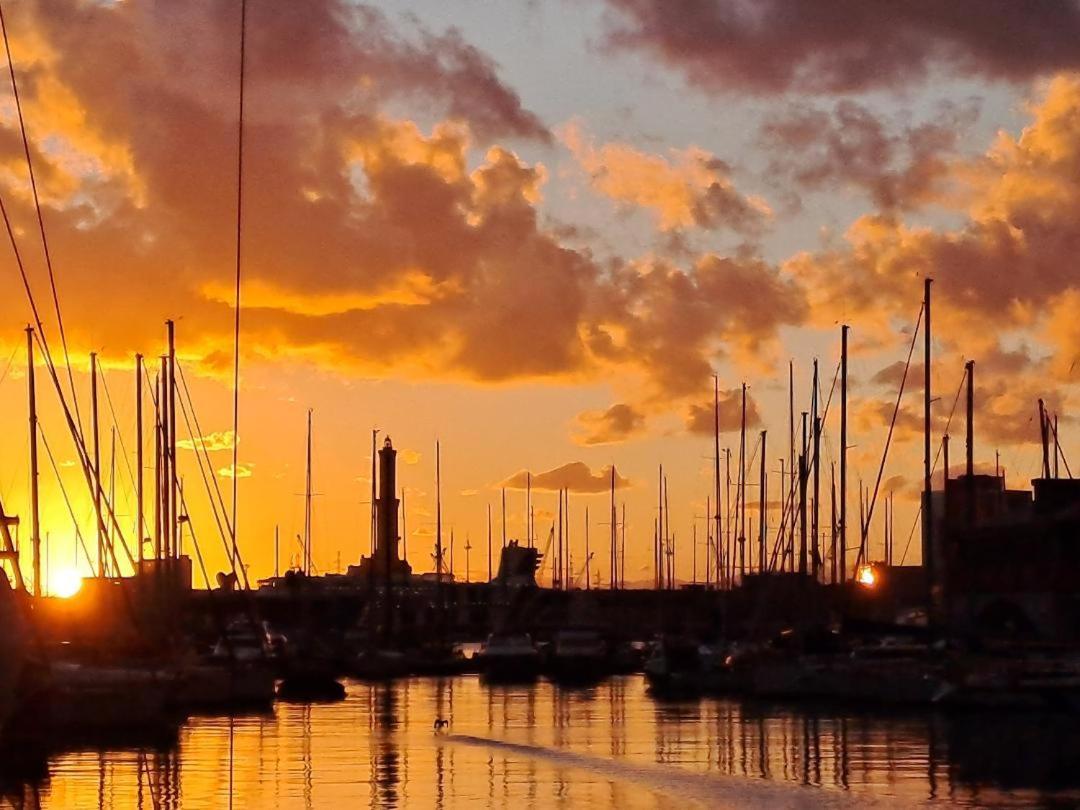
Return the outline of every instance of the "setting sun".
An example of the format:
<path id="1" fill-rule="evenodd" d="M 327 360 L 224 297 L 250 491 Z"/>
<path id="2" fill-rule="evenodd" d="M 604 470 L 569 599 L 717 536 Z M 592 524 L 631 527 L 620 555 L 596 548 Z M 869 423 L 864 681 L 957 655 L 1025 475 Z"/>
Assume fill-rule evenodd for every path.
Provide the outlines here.
<path id="1" fill-rule="evenodd" d="M 877 581 L 877 576 L 872 566 L 868 565 L 862 565 L 857 572 L 856 579 L 859 584 L 865 587 L 870 588 L 874 587 Z"/>
<path id="2" fill-rule="evenodd" d="M 51 578 L 51 590 L 54 596 L 65 598 L 69 598 L 75 595 L 81 589 L 82 579 L 78 572 L 73 569 L 68 568 L 57 571 Z"/>

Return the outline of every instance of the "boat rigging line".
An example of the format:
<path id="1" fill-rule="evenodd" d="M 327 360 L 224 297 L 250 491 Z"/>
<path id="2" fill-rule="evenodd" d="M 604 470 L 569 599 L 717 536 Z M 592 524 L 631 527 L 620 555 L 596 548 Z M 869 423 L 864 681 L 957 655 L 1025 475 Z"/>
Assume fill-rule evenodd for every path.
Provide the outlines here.
<path id="1" fill-rule="evenodd" d="M 237 467 L 238 463 L 240 344 L 243 199 L 244 116 L 245 71 L 246 67 L 246 32 L 247 0 L 240 0 L 240 41 L 237 152 L 235 285 L 233 396 L 232 501 L 231 530 L 232 550 L 234 558 L 238 556 L 237 529 L 238 485 Z M 230 807 L 232 803 L 232 794 L 230 789 Z M 233 559 L 233 569 L 237 565 Z M 230 767 L 230 787 L 232 775 Z"/>
<path id="2" fill-rule="evenodd" d="M 81 430 L 82 423 L 78 405 L 78 400 L 71 367 L 65 331 L 53 266 L 46 233 L 33 164 L 10 47 L 9 38 L 2 2 L 0 2 L 0 32 L 3 38 L 13 96 L 20 128 L 25 161 L 28 169 L 29 178 L 43 252 L 48 274 L 67 375 L 77 422 Z"/>
<path id="3" fill-rule="evenodd" d="M 796 491 L 793 486 L 789 490 L 773 544 L 768 567 L 770 571 L 775 569 L 778 557 L 784 548 L 787 532 L 789 528 L 788 519 L 791 518 L 791 526 L 795 521 L 795 507 Z M 841 368 L 841 362 L 838 361 L 828 396 L 825 401 L 824 407 L 821 413 L 822 433 L 825 434 L 825 425 Z M 811 464 L 815 459 L 811 456 L 810 460 Z"/>
<path id="4" fill-rule="evenodd" d="M 46 437 L 44 429 L 39 426 L 38 434 L 55 475 L 64 501 L 73 523 L 77 540 L 80 545 L 87 560 L 91 558 L 76 515 L 60 474 L 59 469 Z"/>
<path id="5" fill-rule="evenodd" d="M 111 418 L 113 426 L 119 428 L 118 419 L 104 371 L 99 367 L 98 372 Z M 126 446 L 123 437 L 123 430 L 117 430 L 117 436 L 119 440 L 125 467 L 133 492 L 136 488 L 135 478 Z M 138 538 L 138 542 L 141 542 L 141 538 Z"/>
<path id="6" fill-rule="evenodd" d="M 926 308 L 925 300 L 920 308 L 912 335 L 912 339 L 906 361 L 886 439 L 872 495 L 868 502 L 865 520 L 860 527 L 861 536 L 860 541 L 860 549 L 856 560 L 855 571 L 863 564 L 866 544 L 876 502 L 895 427 L 906 382 L 918 336 Z"/>
<path id="7" fill-rule="evenodd" d="M 186 425 L 198 458 L 200 447 L 208 468 L 213 473 L 213 467 L 205 441 L 201 426 L 184 372 L 182 365 L 178 361 L 176 367 L 179 374 L 182 396 L 180 402 Z M 220 507 L 220 520 L 224 521 L 224 528 L 219 527 L 226 544 L 233 532 L 223 494 L 216 477 L 211 474 L 210 478 L 215 486 L 212 494 L 207 483 L 207 489 L 215 510 L 215 518 L 218 514 L 218 507 Z M 232 442 L 236 444 L 236 435 L 232 434 Z M 188 422 L 188 410 L 190 410 L 190 422 Z M 212 498 L 216 494 L 216 504 Z M 185 409 L 185 398 L 188 405 Z"/>
<path id="8" fill-rule="evenodd" d="M 941 440 L 938 444 L 933 463 L 931 473 L 935 472 L 945 443 L 950 431 L 951 426 L 960 397 L 963 392 L 968 373 L 968 367 L 965 363 L 959 386 L 947 419 Z M 922 503 L 916 513 L 900 562 L 902 567 L 906 558 L 915 529 L 922 515 Z"/>

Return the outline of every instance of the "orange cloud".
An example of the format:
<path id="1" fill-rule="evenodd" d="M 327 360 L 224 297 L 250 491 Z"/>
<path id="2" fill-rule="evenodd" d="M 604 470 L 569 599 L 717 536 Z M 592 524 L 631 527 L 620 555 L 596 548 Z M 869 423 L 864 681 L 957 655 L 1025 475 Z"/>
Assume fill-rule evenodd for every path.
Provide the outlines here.
<path id="1" fill-rule="evenodd" d="M 707 228 L 728 228 L 737 232 L 755 234 L 761 231 L 772 212 L 763 198 L 741 195 L 731 182 L 729 166 L 709 153 L 694 146 L 681 151 L 672 151 L 670 159 L 638 151 L 628 144 L 608 143 L 597 148 L 577 123 L 571 123 L 562 130 L 561 137 L 588 175 L 593 189 L 617 202 L 651 210 L 657 216 L 659 227 L 666 231 L 692 227 Z"/>
<path id="2" fill-rule="evenodd" d="M 403 448 L 398 450 L 398 457 L 404 464 L 413 465 L 419 463 L 421 456 L 420 452 L 407 448 Z"/>
<path id="3" fill-rule="evenodd" d="M 245 150 L 243 350 L 248 359 L 318 364 L 335 372 L 483 381 L 609 379 L 615 370 L 628 380 L 627 406 L 643 413 L 658 403 L 700 394 L 716 362 L 729 357 L 762 367 L 777 353 L 776 330 L 806 317 L 801 290 L 749 250 L 730 257 L 711 254 L 678 262 L 599 261 L 540 213 L 546 168 L 489 139 L 496 135 L 544 139 L 544 130 L 497 78 L 492 64 L 454 34 L 436 35 L 410 22 L 398 25 L 374 10 L 319 0 L 302 13 L 289 6 L 280 16 L 253 14 L 249 117 Z M 24 85 L 28 106 L 53 84 L 63 85 L 80 112 L 32 120 L 31 137 L 72 143 L 90 161 L 113 161 L 115 170 L 76 175 L 78 192 L 46 198 L 45 214 L 71 346 L 77 356 L 93 347 L 115 363 L 159 344 L 165 317 L 177 318 L 183 357 L 193 372 L 224 375 L 231 369 L 233 272 L 231 220 L 235 203 L 235 68 L 199 30 L 233 35 L 237 20 L 222 7 L 196 4 L 146 15 L 137 4 L 90 5 L 62 1 L 47 8 L 21 7 L 11 26 L 26 41 L 42 42 L 35 78 Z M 625 162 L 627 178 L 656 176 L 684 202 L 657 214 L 704 226 L 750 227 L 765 211 L 732 187 L 726 167 L 697 149 L 662 158 L 605 147 L 595 153 Z M 28 240 L 36 230 L 23 179 L 7 177 L 12 219 Z M 444 118 L 427 128 L 385 112 L 403 98 Z M 38 151 L 40 175 L 70 172 L 54 153 Z M 25 304 L 13 295 L 0 302 L 0 317 L 24 319 Z M 32 282 L 40 300 L 49 294 L 41 269 L 31 265 Z M 8 130 L 7 152 L 17 157 L 18 140 Z M 77 140 L 89 132 L 106 148 Z M 100 318 L 103 306 L 126 317 Z"/>
<path id="4" fill-rule="evenodd" d="M 386 306 L 410 307 L 427 305 L 440 298 L 452 294 L 452 281 L 439 285 L 423 272 L 406 270 L 395 280 L 392 288 L 368 292 L 348 291 L 330 293 L 293 291 L 282 289 L 269 280 L 255 279 L 244 288 L 242 306 L 251 309 L 276 309 L 295 314 L 315 317 L 341 314 L 359 310 L 371 310 Z M 202 292 L 209 301 L 230 306 L 235 290 L 225 282 L 212 280 L 203 285 Z"/>
<path id="5" fill-rule="evenodd" d="M 197 449 L 212 452 L 230 450 L 234 447 L 234 433 L 230 430 L 211 433 L 194 439 L 178 439 L 176 444 L 178 448 L 189 450 Z"/>
<path id="6" fill-rule="evenodd" d="M 604 361 L 633 364 L 648 376 L 651 396 L 661 400 L 698 396 L 711 385 L 714 359 L 724 357 L 757 370 L 768 368 L 778 354 L 777 332 L 781 326 L 801 323 L 807 314 L 803 291 L 790 279 L 753 254 L 742 253 L 732 257 L 704 254 L 688 270 L 662 260 L 622 266 L 611 272 L 611 289 L 599 303 L 602 308 L 588 337 L 591 351 Z"/>
<path id="7" fill-rule="evenodd" d="M 991 150 L 979 161 L 958 161 L 949 169 L 973 188 L 969 220 L 960 228 L 950 231 L 908 226 L 894 216 L 875 215 L 858 218 L 841 242 L 820 253 L 795 256 L 784 266 L 808 288 L 812 311 L 821 321 L 834 319 L 843 313 L 904 312 L 918 296 L 917 283 L 921 276 L 933 276 L 943 331 L 976 339 L 984 332 L 982 318 L 992 315 L 999 328 L 1031 325 L 1037 313 L 1056 296 L 1078 285 L 1070 264 L 1080 232 L 1075 215 L 1080 199 L 1080 78 L 1060 76 L 1048 84 L 1041 101 L 1032 108 L 1033 120 L 1017 139 L 1002 133 Z"/>
<path id="8" fill-rule="evenodd" d="M 247 464 L 239 463 L 234 467 L 230 465 L 218 469 L 218 475 L 223 478 L 232 478 L 234 477 L 239 479 L 252 477 L 253 473 L 254 464 Z"/>

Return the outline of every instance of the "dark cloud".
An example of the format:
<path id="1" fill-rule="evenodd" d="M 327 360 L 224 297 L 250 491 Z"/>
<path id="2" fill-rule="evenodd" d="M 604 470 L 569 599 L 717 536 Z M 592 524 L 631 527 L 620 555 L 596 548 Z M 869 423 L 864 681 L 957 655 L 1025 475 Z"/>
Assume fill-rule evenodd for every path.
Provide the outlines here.
<path id="1" fill-rule="evenodd" d="M 849 93 L 882 88 L 895 88 L 923 81 L 935 71 L 954 76 L 1018 80 L 1080 65 L 1080 7 L 1071 0 L 953 0 L 944 3 L 937 0 L 825 0 L 819 3 L 802 0 L 686 0 L 675 5 L 661 0 L 606 0 L 611 9 L 608 47 L 646 51 L 683 72 L 690 83 L 707 91 L 777 93 L 792 90 L 816 93 Z"/>
<path id="2" fill-rule="evenodd" d="M 592 494 L 610 491 L 611 482 L 611 466 L 605 467 L 594 473 L 586 463 L 578 461 L 565 464 L 554 469 L 531 475 L 531 489 L 554 491 L 567 488 L 572 493 Z M 529 471 L 521 470 L 496 486 L 512 489 L 525 490 L 529 485 Z M 616 470 L 615 477 L 615 489 L 622 489 L 632 485 L 630 480 L 623 477 Z"/>
<path id="3" fill-rule="evenodd" d="M 845 99 L 828 111 L 799 103 L 769 117 L 762 127 L 762 142 L 774 154 L 768 171 L 775 180 L 783 179 L 809 191 L 840 188 L 856 190 L 867 194 L 878 208 L 887 211 L 915 210 L 929 203 L 944 201 L 951 192 L 948 182 L 958 145 L 964 133 L 978 116 L 978 105 L 973 102 L 962 105 L 944 103 L 938 106 L 934 120 L 916 125 L 904 124 L 896 125 L 879 117 L 866 107 Z"/>
<path id="4" fill-rule="evenodd" d="M 903 381 L 905 392 L 923 391 L 924 365 L 917 362 L 912 362 L 909 368 L 904 361 L 898 360 L 878 370 L 870 379 L 870 384 L 883 386 L 888 389 L 898 389 Z M 905 378 L 905 366 L 907 369 Z"/>
<path id="5" fill-rule="evenodd" d="M 614 443 L 624 441 L 642 432 L 645 427 L 645 417 L 637 408 L 626 403 L 617 403 L 604 410 L 585 411 L 578 415 L 577 422 L 583 432 L 575 438 L 578 443 L 587 446 Z"/>
<path id="6" fill-rule="evenodd" d="M 722 433 L 740 430 L 742 417 L 741 387 L 719 391 L 719 428 Z M 685 415 L 685 428 L 693 434 L 713 436 L 715 426 L 714 399 L 710 398 L 707 402 L 696 403 L 690 406 Z M 746 406 L 746 425 L 748 429 L 761 427 L 762 423 L 756 400 L 748 388 Z"/>

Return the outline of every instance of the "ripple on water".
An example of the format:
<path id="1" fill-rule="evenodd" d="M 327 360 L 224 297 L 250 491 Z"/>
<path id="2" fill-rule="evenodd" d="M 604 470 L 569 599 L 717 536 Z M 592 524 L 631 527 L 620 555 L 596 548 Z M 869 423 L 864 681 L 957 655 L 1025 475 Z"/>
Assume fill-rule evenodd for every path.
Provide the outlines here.
<path id="1" fill-rule="evenodd" d="M 621 678 L 584 690 L 564 690 L 548 684 L 488 687 L 471 675 L 449 679 L 414 679 L 390 685 L 349 683 L 344 702 L 318 705 L 279 704 L 272 714 L 235 717 L 192 717 L 182 726 L 176 744 L 149 748 L 132 745 L 56 754 L 48 760 L 48 778 L 36 785 L 15 777 L 0 782 L 12 801 L 37 786 L 45 808 L 140 807 L 197 808 L 226 806 L 230 790 L 237 808 L 436 807 L 440 808 L 567 807 L 606 810 L 703 807 L 853 807 L 933 804 L 967 806 L 1034 806 L 1057 800 L 1066 805 L 1080 801 L 1080 775 L 1073 766 L 1080 754 L 1080 735 L 1064 717 L 852 713 L 828 708 L 815 711 L 721 700 L 658 702 L 647 695 L 640 677 Z M 431 726 L 437 716 L 450 720 L 449 731 L 436 735 Z"/>

